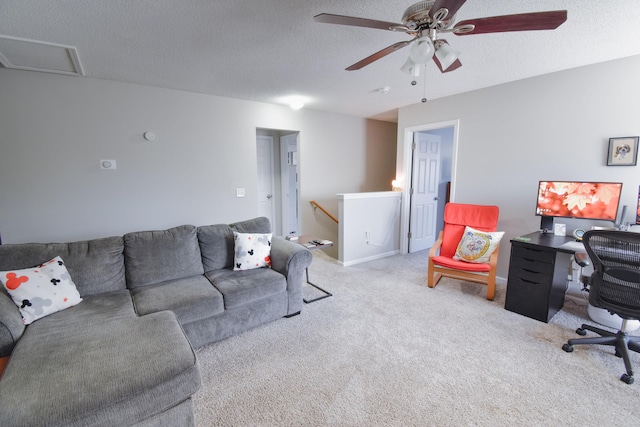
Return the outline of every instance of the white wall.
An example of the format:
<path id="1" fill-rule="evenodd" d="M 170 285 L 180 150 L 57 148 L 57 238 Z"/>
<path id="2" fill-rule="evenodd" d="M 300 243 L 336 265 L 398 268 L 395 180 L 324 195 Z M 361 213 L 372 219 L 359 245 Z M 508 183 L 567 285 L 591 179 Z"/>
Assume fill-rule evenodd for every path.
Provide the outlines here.
<path id="1" fill-rule="evenodd" d="M 337 216 L 337 193 L 388 190 L 395 173 L 396 124 L 307 110 L 295 111 L 283 106 L 230 99 L 180 91 L 94 79 L 0 69 L 0 233 L 4 243 L 67 241 L 122 234 L 130 231 L 166 228 L 182 224 L 203 225 L 243 220 L 257 216 L 256 128 L 300 130 L 300 198 L 303 233 L 338 241 L 337 226 L 312 210 L 309 199 L 326 202 L 328 209 Z M 114 171 L 99 171 L 99 159 L 116 159 L 118 168 Z M 235 198 L 235 187 L 246 188 L 246 198 Z M 153 142 L 146 141 L 141 135 L 152 130 L 157 136 Z"/>
<path id="2" fill-rule="evenodd" d="M 539 229 L 540 220 L 534 213 L 538 180 L 620 181 L 624 183 L 621 205 L 636 206 L 640 180 L 640 167 L 606 167 L 606 159 L 609 137 L 640 135 L 640 55 L 624 59 L 528 79 L 459 95 L 401 108 L 399 112 L 397 174 L 403 176 L 404 128 L 420 125 L 460 119 L 454 202 L 493 204 L 500 206 L 499 230 L 507 231 L 501 248 L 498 275 L 507 278 L 511 238 Z M 592 223 L 584 220 L 566 220 L 568 231 L 578 227 L 590 227 Z"/>

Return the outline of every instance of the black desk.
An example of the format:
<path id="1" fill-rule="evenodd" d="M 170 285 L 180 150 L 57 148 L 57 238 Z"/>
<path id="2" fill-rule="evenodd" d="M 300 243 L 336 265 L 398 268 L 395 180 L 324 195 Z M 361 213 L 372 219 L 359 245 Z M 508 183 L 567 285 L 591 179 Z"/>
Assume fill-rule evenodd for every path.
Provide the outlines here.
<path id="1" fill-rule="evenodd" d="M 511 252 L 505 304 L 505 309 L 524 315 L 543 322 L 548 322 L 563 306 L 569 278 L 569 272 L 573 250 L 559 247 L 567 242 L 574 241 L 575 238 L 535 232 L 520 237 L 528 238 L 529 241 L 511 240 Z"/>

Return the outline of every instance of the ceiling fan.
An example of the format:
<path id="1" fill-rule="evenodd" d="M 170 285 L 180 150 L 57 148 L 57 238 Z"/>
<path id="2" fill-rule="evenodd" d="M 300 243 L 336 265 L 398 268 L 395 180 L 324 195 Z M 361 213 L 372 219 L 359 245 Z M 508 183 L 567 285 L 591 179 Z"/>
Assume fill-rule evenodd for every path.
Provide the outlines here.
<path id="1" fill-rule="evenodd" d="M 452 33 L 459 36 L 466 35 L 505 32 L 555 29 L 567 20 L 567 10 L 562 10 L 517 14 L 465 20 L 455 23 L 455 15 L 467 0 L 429 0 L 416 3 L 406 9 L 401 19 L 401 23 L 396 23 L 341 15 L 322 13 L 313 17 L 316 22 L 362 27 L 401 32 L 411 35 L 412 39 L 395 43 L 365 58 L 346 68 L 351 71 L 360 69 L 412 43 L 409 58 L 401 69 L 415 76 L 419 74 L 419 65 L 425 64 L 432 58 L 442 73 L 449 72 L 463 66 L 458 58 L 460 54 L 451 47 L 446 40 L 438 37 L 442 34 Z"/>

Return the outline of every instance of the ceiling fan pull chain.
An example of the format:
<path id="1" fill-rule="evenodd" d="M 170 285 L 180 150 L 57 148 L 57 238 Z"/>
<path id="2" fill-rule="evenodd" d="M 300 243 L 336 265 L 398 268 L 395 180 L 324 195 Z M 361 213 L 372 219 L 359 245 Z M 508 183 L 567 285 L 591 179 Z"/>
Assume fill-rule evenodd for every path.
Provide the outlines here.
<path id="1" fill-rule="evenodd" d="M 426 103 L 427 102 L 426 93 L 426 83 L 427 79 L 426 76 L 427 72 L 426 68 L 427 66 L 428 65 L 424 64 L 425 70 L 424 70 L 423 89 L 423 97 L 421 101 L 422 103 Z"/>

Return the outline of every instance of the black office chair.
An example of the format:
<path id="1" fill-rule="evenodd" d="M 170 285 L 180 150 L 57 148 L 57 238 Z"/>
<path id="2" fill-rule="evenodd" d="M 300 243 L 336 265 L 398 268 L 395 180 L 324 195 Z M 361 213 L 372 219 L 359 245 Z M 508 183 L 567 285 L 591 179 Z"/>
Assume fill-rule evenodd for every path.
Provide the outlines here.
<path id="1" fill-rule="evenodd" d="M 640 319 L 640 233 L 600 230 L 591 230 L 584 234 L 583 240 L 585 248 L 593 264 L 594 271 L 589 281 L 589 301 L 593 306 L 603 308 L 623 318 L 620 330 L 616 333 L 585 324 L 575 331 L 580 335 L 586 335 L 587 330 L 597 333 L 600 337 L 576 339 L 571 339 L 562 347 L 565 352 L 573 352 L 573 345 L 586 344 L 596 344 L 614 346 L 616 356 L 623 358 L 626 371 L 619 379 L 628 384 L 632 384 L 634 380 L 628 350 L 640 352 L 640 336 L 629 336 L 626 331 L 627 321 Z"/>

